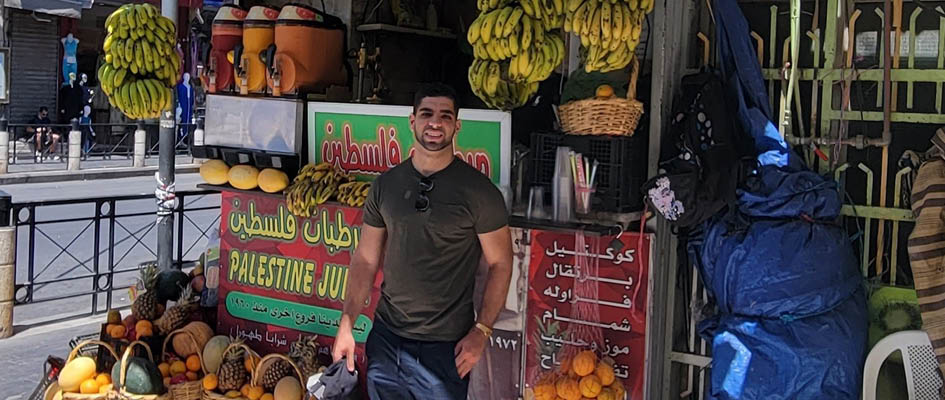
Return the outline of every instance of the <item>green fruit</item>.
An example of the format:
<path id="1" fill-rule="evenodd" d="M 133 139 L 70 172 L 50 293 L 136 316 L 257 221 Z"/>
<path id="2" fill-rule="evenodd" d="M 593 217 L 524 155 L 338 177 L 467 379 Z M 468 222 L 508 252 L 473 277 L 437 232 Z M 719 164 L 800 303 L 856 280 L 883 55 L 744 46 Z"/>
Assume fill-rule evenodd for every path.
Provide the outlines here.
<path id="1" fill-rule="evenodd" d="M 160 371 L 154 363 L 147 359 L 139 357 L 129 357 L 126 370 L 126 378 L 124 382 L 120 378 L 120 372 L 121 362 L 116 362 L 112 369 L 111 374 L 112 380 L 117 388 L 119 387 L 128 393 L 141 395 L 148 394 L 164 394 L 167 390 L 163 383 L 163 379 Z"/>
<path id="2" fill-rule="evenodd" d="M 189 285 L 191 278 L 184 272 L 177 270 L 167 270 L 161 272 L 158 276 L 156 285 L 158 302 L 165 302 L 169 300 L 176 300 L 180 298 L 183 288 Z M 153 101 L 157 97 L 152 97 Z"/>

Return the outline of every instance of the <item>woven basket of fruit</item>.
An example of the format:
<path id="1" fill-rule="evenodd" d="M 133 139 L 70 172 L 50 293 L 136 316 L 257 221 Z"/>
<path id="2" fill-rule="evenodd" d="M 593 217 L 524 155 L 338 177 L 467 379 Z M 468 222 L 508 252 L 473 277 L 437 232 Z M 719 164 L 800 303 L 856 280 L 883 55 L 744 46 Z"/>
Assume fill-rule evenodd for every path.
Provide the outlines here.
<path id="1" fill-rule="evenodd" d="M 166 376 L 168 389 L 174 400 L 197 400 L 201 398 L 203 388 L 201 379 L 207 374 L 200 353 L 201 346 L 194 334 L 183 328 L 168 333 L 162 345 L 163 362 L 158 368 L 164 376 L 164 368 L 168 371 Z M 168 350 L 168 344 L 172 343 L 172 339 L 185 339 L 189 345 L 184 352 L 178 349 Z M 182 347 L 178 345 L 174 347 Z"/>
<path id="2" fill-rule="evenodd" d="M 611 86 L 603 85 L 597 89 L 596 96 L 592 98 L 572 101 L 559 107 L 559 111 L 562 128 L 567 134 L 582 135 L 613 135 L 632 136 L 644 112 L 643 102 L 636 100 L 636 92 L 640 66 L 638 61 L 635 57 L 631 69 L 629 86 L 626 99 L 616 97 Z"/>
<path id="3" fill-rule="evenodd" d="M 253 372 L 260 359 L 259 355 L 251 349 L 240 339 L 234 339 L 223 352 L 223 361 L 216 374 L 210 372 L 203 380 L 202 400 L 248 400 L 249 389 Z"/>
<path id="4" fill-rule="evenodd" d="M 252 383 L 250 390 L 249 400 L 258 400 L 270 390 L 273 398 L 290 399 L 303 398 L 303 385 L 306 379 L 300 367 L 290 358 L 282 354 L 272 353 L 262 358 L 253 374 Z"/>
<path id="5" fill-rule="evenodd" d="M 70 353 L 63 368 L 60 372 L 57 383 L 63 400 L 105 400 L 111 388 L 111 377 L 105 372 L 98 370 L 108 368 L 92 357 L 78 355 L 82 348 L 95 345 L 105 349 L 117 361 L 119 357 L 110 344 L 97 340 L 86 340 L 76 345 Z"/>
<path id="6" fill-rule="evenodd" d="M 164 384 L 162 375 L 157 365 L 149 345 L 141 341 L 132 341 L 122 355 L 121 362 L 113 367 L 112 375 L 115 379 L 113 388 L 110 393 L 110 399 L 127 400 L 172 400 L 171 395 Z M 135 356 L 135 348 L 144 348 L 147 358 Z"/>

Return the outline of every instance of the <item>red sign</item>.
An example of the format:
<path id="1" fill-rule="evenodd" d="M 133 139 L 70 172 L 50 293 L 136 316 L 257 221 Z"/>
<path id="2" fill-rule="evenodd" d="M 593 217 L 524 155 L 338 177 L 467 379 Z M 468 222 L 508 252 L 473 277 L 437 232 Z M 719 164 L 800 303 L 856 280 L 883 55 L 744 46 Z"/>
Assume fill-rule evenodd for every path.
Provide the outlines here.
<path id="1" fill-rule="evenodd" d="M 615 372 L 627 391 L 629 399 L 642 399 L 645 370 L 647 289 L 650 260 L 650 237 L 629 233 L 623 233 L 617 241 L 614 237 L 599 237 L 588 234 L 585 239 L 587 259 L 598 261 L 596 276 L 581 274 L 581 268 L 575 266 L 575 233 L 532 230 L 526 327 L 527 347 L 526 365 L 527 383 L 531 387 L 543 373 L 558 369 L 560 350 L 568 346 L 594 349 L 600 357 L 611 357 L 615 362 Z M 575 293 L 575 281 L 584 276 L 582 287 L 590 282 L 597 282 L 597 298 L 583 298 Z M 572 335 L 574 331 L 598 330 L 601 334 L 603 344 Z M 595 307 L 600 316 L 596 319 L 577 313 L 578 303 L 586 310 L 587 303 Z"/>
<path id="2" fill-rule="evenodd" d="M 328 353 L 339 323 L 347 286 L 348 266 L 359 239 L 363 213 L 362 209 L 330 205 L 321 205 L 311 218 L 295 217 L 287 208 L 283 196 L 222 191 L 218 325 L 219 333 L 245 338 L 249 346 L 261 354 L 273 352 L 287 353 L 290 345 L 301 336 L 319 335 L 320 353 Z M 378 273 L 369 304 L 355 322 L 354 337 L 359 344 L 357 360 L 361 368 L 365 364 L 363 345 L 371 328 L 382 276 Z"/>

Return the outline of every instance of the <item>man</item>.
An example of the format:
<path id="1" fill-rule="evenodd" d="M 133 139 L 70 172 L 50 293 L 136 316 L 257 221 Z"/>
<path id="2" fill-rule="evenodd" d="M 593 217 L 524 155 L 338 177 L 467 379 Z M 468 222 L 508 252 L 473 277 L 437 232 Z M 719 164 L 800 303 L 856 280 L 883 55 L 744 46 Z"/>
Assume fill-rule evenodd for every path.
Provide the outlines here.
<path id="1" fill-rule="evenodd" d="M 512 251 L 507 211 L 501 193 L 487 177 L 454 155 L 453 142 L 462 124 L 457 118 L 456 94 L 451 88 L 438 84 L 424 87 L 416 94 L 413 113 L 408 118 L 415 137 L 413 156 L 376 179 L 365 206 L 360 243 L 352 259 L 345 305 L 332 353 L 335 361 L 345 358 L 349 371 L 354 371 L 355 342 L 352 335 L 352 325 L 369 298 L 377 270 L 383 263 L 384 279 L 381 298 L 376 310 L 374 324 L 366 344 L 368 391 L 372 399 L 466 399 L 470 371 L 479 360 L 491 334 L 491 328 L 505 302 L 511 275 Z M 489 267 L 483 303 L 477 314 L 473 308 L 472 294 L 480 259 Z"/>
<path id="2" fill-rule="evenodd" d="M 28 121 L 28 125 L 26 131 L 34 134 L 34 139 L 35 157 L 42 157 L 42 149 L 46 142 L 49 142 L 48 152 L 54 155 L 60 136 L 52 131 L 50 127 L 51 121 L 48 116 L 48 108 L 44 106 L 39 108 L 37 116 Z M 58 160 L 59 156 L 55 155 L 54 159 Z"/>

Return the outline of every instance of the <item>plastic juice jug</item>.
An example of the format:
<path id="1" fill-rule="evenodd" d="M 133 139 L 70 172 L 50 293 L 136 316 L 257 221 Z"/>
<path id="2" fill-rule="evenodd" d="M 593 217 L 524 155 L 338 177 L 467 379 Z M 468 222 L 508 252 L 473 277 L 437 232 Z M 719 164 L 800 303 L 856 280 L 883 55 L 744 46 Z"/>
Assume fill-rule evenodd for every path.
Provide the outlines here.
<path id="1" fill-rule="evenodd" d="M 234 72 L 232 62 L 227 59 L 227 54 L 242 42 L 243 30 L 243 22 L 247 14 L 246 11 L 234 5 L 223 5 L 218 11 L 212 23 L 211 40 L 212 48 L 209 55 L 207 72 L 201 78 L 210 93 L 234 91 Z"/>
<path id="2" fill-rule="evenodd" d="M 237 46 L 234 50 L 236 81 L 241 94 L 260 93 L 264 92 L 266 88 L 266 77 L 265 66 L 259 57 L 261 52 L 274 43 L 274 26 L 279 13 L 276 9 L 265 6 L 254 6 L 250 10 L 243 24 L 243 31 L 242 44 Z"/>
<path id="3" fill-rule="evenodd" d="M 268 85 L 275 97 L 286 94 L 321 90 L 332 84 L 344 84 L 347 76 L 344 66 L 345 52 L 345 26 L 340 19 L 303 5 L 292 4 L 284 6 L 275 25 L 275 43 L 265 53 L 263 57 L 267 63 Z"/>

